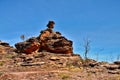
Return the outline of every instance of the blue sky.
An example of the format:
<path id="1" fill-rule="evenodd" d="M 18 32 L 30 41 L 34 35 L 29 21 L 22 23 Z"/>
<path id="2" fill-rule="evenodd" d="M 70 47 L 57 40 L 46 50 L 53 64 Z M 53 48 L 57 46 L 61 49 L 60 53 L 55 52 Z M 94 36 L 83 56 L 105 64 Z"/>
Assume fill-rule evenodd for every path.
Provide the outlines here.
<path id="1" fill-rule="evenodd" d="M 27 38 L 35 36 L 38 36 L 40 31 L 46 28 L 46 25 L 49 20 L 54 20 L 56 24 L 54 29 L 55 31 L 59 31 L 63 34 L 62 35 L 73 41 L 74 45 L 74 52 L 76 53 L 80 53 L 82 57 L 84 52 L 83 45 L 83 39 L 87 37 L 91 40 L 91 49 L 89 54 L 89 58 L 90 57 L 95 59 L 96 58 L 98 54 L 96 53 L 99 53 L 99 59 L 100 61 L 104 60 L 109 61 L 115 60 L 120 53 L 120 36 L 119 38 L 120 30 L 120 0 L 0 0 L 0 40 L 8 42 L 12 45 L 22 40 L 20 39 L 20 35 L 24 34 Z"/>

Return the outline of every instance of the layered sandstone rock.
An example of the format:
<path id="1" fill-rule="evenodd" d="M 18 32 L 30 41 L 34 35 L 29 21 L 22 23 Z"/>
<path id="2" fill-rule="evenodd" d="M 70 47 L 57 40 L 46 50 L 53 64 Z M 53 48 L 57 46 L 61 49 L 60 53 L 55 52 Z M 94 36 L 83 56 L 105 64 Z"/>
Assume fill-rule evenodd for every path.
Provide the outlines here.
<path id="1" fill-rule="evenodd" d="M 59 53 L 68 54 L 72 54 L 73 53 L 72 50 L 73 50 L 72 45 L 72 41 L 69 40 L 62 36 L 60 36 L 62 35 L 58 32 L 55 33 L 54 31 L 54 33 L 48 36 L 47 35 L 43 41 L 41 41 L 41 46 L 43 50 L 45 50 L 49 52 Z"/>
<path id="2" fill-rule="evenodd" d="M 54 25 L 55 23 L 53 21 L 49 21 L 48 25 L 46 26 L 49 27 L 45 30 L 41 31 L 41 34 L 37 37 L 31 38 L 27 40 L 24 42 L 22 42 L 15 44 L 16 49 L 17 47 L 18 52 L 31 53 L 39 51 L 45 51 L 55 53 L 68 54 L 72 54 L 73 52 L 72 41 L 69 40 L 63 36 L 62 36 L 60 32 L 55 32 L 53 31 Z"/>
<path id="3" fill-rule="evenodd" d="M 72 45 L 72 41 L 69 40 L 59 34 L 57 33 L 59 32 L 54 32 L 54 34 L 51 34 L 43 38 L 45 39 L 41 40 L 39 35 L 39 37 L 37 37 L 31 38 L 27 40 L 24 42 L 22 42 L 15 44 L 16 49 L 17 47 L 18 52 L 20 52 L 29 53 L 27 54 L 32 53 L 38 51 L 44 51 L 56 53 L 68 54 L 72 54 L 73 52 L 72 53 L 73 50 Z"/>
<path id="4" fill-rule="evenodd" d="M 16 47 L 18 52 L 21 52 L 29 54 L 37 51 L 40 49 L 40 44 L 38 40 L 36 40 L 38 39 L 34 37 L 32 38 L 31 38 L 27 40 L 24 42 L 22 42 L 15 44 L 15 48 Z"/>

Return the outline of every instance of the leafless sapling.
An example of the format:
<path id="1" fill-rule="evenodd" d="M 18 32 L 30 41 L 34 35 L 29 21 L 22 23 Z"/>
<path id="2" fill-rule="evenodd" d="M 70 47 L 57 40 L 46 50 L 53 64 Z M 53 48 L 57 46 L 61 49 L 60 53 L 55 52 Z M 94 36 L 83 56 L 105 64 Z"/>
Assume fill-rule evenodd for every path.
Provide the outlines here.
<path id="1" fill-rule="evenodd" d="M 89 57 L 87 56 L 90 50 L 90 45 L 91 41 L 87 38 L 85 38 L 84 41 L 84 47 L 85 51 L 84 54 L 84 58 L 87 59 Z"/>
<path id="2" fill-rule="evenodd" d="M 24 42 L 25 40 L 25 35 L 21 35 L 20 37 Z"/>

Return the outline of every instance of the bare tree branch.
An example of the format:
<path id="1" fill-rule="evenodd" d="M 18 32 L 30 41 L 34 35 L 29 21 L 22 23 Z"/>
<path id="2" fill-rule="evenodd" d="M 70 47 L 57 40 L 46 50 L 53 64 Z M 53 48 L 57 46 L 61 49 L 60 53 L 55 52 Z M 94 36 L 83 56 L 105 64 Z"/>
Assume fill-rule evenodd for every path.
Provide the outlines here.
<path id="1" fill-rule="evenodd" d="M 88 58 L 87 55 L 89 53 L 90 49 L 90 45 L 91 41 L 87 38 L 85 38 L 84 41 L 84 50 L 85 48 L 84 56 L 86 60 Z"/>

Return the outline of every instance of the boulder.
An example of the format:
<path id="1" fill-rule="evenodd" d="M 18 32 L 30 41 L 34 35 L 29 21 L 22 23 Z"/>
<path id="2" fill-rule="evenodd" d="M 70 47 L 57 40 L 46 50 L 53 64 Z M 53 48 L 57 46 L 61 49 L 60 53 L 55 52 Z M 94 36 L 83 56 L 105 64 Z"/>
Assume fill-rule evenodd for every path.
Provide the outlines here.
<path id="1" fill-rule="evenodd" d="M 53 34 L 47 37 L 46 38 L 45 40 L 41 42 L 42 46 L 42 49 L 48 51 L 48 52 L 59 53 L 68 54 L 72 54 L 73 52 L 72 41 L 71 41 L 60 35 L 56 33 L 57 34 Z"/>
<path id="2" fill-rule="evenodd" d="M 40 46 L 40 44 L 38 40 L 36 40 L 38 39 L 34 37 L 32 38 L 31 38 L 27 40 L 24 42 L 20 42 L 15 44 L 15 48 L 16 47 L 18 52 L 21 52 L 29 54 L 35 52 L 39 50 Z"/>

